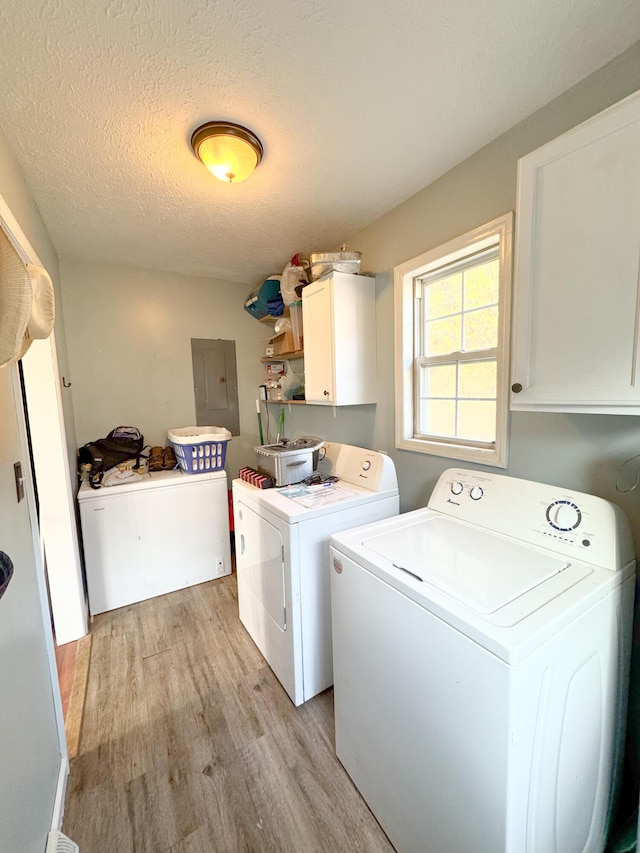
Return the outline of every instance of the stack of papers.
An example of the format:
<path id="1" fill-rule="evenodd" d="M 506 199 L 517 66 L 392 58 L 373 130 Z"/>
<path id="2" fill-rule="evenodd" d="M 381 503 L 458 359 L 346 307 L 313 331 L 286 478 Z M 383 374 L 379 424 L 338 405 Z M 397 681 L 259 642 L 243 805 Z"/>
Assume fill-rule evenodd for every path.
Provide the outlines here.
<path id="1" fill-rule="evenodd" d="M 329 483 L 310 486 L 303 484 L 296 484 L 279 490 L 279 494 L 291 499 L 308 508 L 316 508 L 335 504 L 347 500 L 353 499 L 358 493 L 344 488 L 334 483 Z"/>

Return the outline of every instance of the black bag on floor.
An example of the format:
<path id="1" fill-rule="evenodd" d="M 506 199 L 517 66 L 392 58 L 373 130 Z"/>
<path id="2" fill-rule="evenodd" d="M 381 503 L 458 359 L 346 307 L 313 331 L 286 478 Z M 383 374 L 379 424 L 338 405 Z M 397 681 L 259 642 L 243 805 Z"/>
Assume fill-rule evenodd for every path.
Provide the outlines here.
<path id="1" fill-rule="evenodd" d="M 104 473 L 117 465 L 130 460 L 135 460 L 134 468 L 140 468 L 140 459 L 144 446 L 143 437 L 137 428 L 120 426 L 111 431 L 106 437 L 87 444 L 79 449 L 78 458 L 80 469 L 85 465 L 91 465 L 88 475 L 88 481 L 90 486 L 95 489 L 100 488 Z"/>

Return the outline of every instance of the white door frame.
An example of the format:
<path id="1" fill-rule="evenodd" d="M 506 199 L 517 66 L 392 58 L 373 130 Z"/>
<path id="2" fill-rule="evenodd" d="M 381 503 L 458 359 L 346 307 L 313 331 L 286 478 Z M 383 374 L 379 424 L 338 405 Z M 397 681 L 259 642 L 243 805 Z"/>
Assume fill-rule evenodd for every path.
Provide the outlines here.
<path id="1" fill-rule="evenodd" d="M 52 613 L 57 643 L 62 644 L 78 639 L 86 634 L 88 629 L 88 614 L 83 585 L 74 500 L 72 492 L 54 335 L 49 338 L 33 342 L 22 362 L 34 464 L 37 483 L 40 513 L 39 525 L 42 542 L 38 543 L 39 560 L 46 566 Z M 24 262 L 42 265 L 38 256 L 2 196 L 0 196 L 0 224 Z"/>
<path id="2" fill-rule="evenodd" d="M 60 766 L 51 823 L 51 830 L 60 829 L 62 825 L 67 780 L 70 767 L 61 696 L 59 684 L 46 583 L 42 549 L 41 545 L 33 481 L 29 463 L 31 458 L 29 450 L 25 417 L 22 401 L 22 389 L 17 366 L 10 365 L 11 375 L 21 457 L 23 461 L 23 472 L 35 563 L 40 607 L 42 615 L 44 636 L 48 661 L 53 702 L 60 754 Z"/>

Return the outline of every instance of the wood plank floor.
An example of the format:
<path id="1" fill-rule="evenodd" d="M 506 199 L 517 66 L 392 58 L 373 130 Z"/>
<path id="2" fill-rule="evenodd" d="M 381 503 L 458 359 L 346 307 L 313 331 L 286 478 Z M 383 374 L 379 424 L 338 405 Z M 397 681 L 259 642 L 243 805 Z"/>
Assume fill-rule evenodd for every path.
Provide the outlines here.
<path id="1" fill-rule="evenodd" d="M 237 619 L 237 584 L 234 575 L 95 617 L 93 625 L 93 645 L 80 753 L 71 766 L 63 830 L 87 853 L 199 853 L 247 851 L 333 851 L 389 852 L 393 849 L 334 754 L 332 689 L 296 709 Z"/>
<path id="2" fill-rule="evenodd" d="M 92 635 L 88 634 L 79 640 L 55 647 L 55 651 L 67 744 L 69 758 L 73 759 L 78 755 L 81 730 L 88 680 L 88 675 Z"/>
<path id="3" fill-rule="evenodd" d="M 78 641 L 74 641 L 61 645 L 55 647 L 55 655 L 64 717 L 66 720 L 75 671 L 75 667 L 78 645 Z"/>

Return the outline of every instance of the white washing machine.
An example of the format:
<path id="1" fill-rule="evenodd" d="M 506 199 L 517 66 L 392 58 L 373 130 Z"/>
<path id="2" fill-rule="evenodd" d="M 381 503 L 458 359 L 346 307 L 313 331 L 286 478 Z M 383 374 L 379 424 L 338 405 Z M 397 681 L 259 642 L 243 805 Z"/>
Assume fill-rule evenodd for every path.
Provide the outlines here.
<path id="1" fill-rule="evenodd" d="M 322 474 L 338 477 L 337 482 L 324 486 L 307 487 L 299 485 L 275 489 L 261 490 L 240 479 L 233 480 L 233 492 L 239 613 L 240 619 L 295 705 L 299 705 L 333 684 L 331 637 L 329 538 L 331 533 L 398 514 L 399 508 L 397 478 L 392 459 L 381 453 L 338 443 L 325 443 L 326 455 L 317 468 Z"/>
<path id="2" fill-rule="evenodd" d="M 331 537 L 336 746 L 338 756 L 399 853 L 579 853 L 603 850 L 623 745 L 635 571 L 632 545 L 626 519 L 618 508 L 601 499 L 555 487 L 486 473 L 451 468 L 442 475 L 426 508 Z"/>

